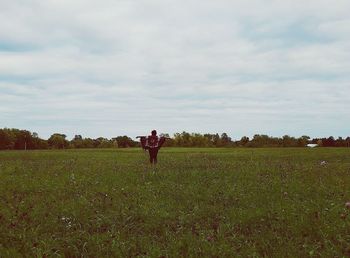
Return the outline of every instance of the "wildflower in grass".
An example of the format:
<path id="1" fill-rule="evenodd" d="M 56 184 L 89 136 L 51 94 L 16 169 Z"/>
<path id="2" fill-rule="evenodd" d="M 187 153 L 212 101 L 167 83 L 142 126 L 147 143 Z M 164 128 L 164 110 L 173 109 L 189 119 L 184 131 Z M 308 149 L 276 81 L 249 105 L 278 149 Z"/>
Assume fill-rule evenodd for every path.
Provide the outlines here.
<path id="1" fill-rule="evenodd" d="M 65 223 L 67 228 L 71 228 L 72 226 L 72 219 L 68 217 L 62 217 L 61 220 Z"/>
<path id="2" fill-rule="evenodd" d="M 214 237 L 210 235 L 208 236 L 207 237 L 207 241 L 211 242 L 214 241 Z"/>
<path id="3" fill-rule="evenodd" d="M 346 201 L 345 207 L 349 209 L 350 209 L 350 201 L 348 201 L 347 203 Z"/>

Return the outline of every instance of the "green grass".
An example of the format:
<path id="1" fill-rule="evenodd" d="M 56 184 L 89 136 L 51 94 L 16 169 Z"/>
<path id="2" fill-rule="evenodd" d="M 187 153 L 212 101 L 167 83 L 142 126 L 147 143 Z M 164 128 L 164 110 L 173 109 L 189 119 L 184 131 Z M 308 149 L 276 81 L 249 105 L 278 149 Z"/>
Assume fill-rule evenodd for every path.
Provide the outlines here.
<path id="1" fill-rule="evenodd" d="M 350 149 L 343 148 L 295 149 L 207 149 L 163 148 L 159 154 L 159 164 L 155 171 L 147 163 L 148 158 L 140 149 L 112 150 L 16 151 L 0 152 L 0 257 L 26 256 L 31 257 L 137 257 L 336 257 L 350 257 L 350 210 L 345 208 L 345 203 L 350 200 Z M 327 161 L 326 165 L 319 164 L 323 160 Z"/>

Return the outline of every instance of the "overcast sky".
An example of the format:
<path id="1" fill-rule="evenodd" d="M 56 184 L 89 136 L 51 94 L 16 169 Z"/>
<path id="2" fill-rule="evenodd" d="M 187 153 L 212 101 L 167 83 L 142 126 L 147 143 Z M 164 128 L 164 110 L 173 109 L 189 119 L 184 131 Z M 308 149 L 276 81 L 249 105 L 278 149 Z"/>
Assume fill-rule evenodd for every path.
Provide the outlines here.
<path id="1" fill-rule="evenodd" d="M 218 133 L 227 132 L 232 138 L 237 139 L 244 135 L 251 136 L 257 133 L 278 136 L 286 134 L 294 136 L 308 135 L 312 137 L 325 136 L 350 136 L 350 0 L 274 0 L 173 0 L 103 0 L 99 1 L 79 0 L 0 0 L 0 128 L 4 127 L 26 129 L 37 132 L 42 138 L 47 138 L 54 132 L 65 133 L 70 139 L 76 134 L 88 137 L 127 135 L 132 137 L 148 133 L 153 129 L 170 134 L 181 131 Z"/>

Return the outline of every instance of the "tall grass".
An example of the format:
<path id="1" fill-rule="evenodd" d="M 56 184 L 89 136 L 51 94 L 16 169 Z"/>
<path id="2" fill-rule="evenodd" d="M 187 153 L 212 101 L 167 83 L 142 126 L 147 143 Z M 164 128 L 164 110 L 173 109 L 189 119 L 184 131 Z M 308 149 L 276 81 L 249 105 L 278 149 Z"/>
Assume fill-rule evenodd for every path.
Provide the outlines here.
<path id="1" fill-rule="evenodd" d="M 232 257 L 350 257 L 350 211 L 344 205 L 350 198 L 350 149 L 199 149 L 165 148 L 160 151 L 158 168 L 149 167 L 147 155 L 138 149 L 114 150 L 87 150 L 7 152 L 0 152 L 0 257 L 26 256 L 31 257 L 81 257 Z"/>

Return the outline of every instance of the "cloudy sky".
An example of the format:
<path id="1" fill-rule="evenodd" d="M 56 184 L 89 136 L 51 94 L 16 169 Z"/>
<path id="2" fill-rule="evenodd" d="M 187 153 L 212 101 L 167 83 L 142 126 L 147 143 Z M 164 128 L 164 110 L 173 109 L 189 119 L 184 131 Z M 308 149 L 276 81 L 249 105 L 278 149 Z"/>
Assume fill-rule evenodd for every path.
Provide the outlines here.
<path id="1" fill-rule="evenodd" d="M 70 138 L 77 134 L 89 137 L 125 135 L 133 136 L 147 134 L 152 128 L 164 133 L 187 131 L 205 133 L 226 132 L 235 139 L 245 135 L 251 136 L 256 133 L 277 136 L 288 134 L 294 136 L 350 136 L 350 1 L 346 0 L 185 0 L 103 0 L 99 1 L 83 0 L 0 0 L 0 127 L 27 129 L 36 132 L 45 139 L 55 132 L 64 133 Z"/>

